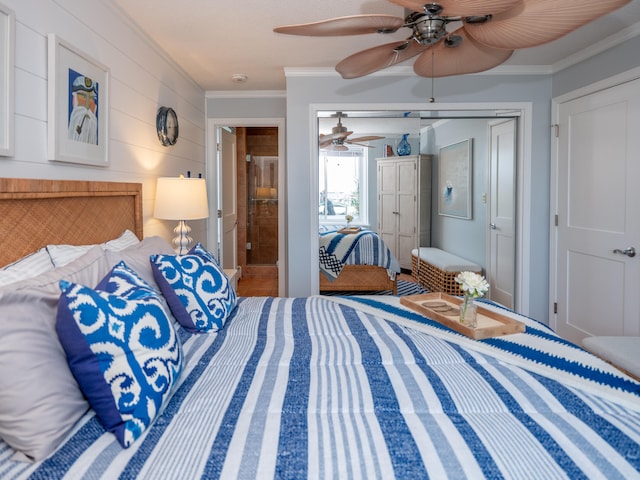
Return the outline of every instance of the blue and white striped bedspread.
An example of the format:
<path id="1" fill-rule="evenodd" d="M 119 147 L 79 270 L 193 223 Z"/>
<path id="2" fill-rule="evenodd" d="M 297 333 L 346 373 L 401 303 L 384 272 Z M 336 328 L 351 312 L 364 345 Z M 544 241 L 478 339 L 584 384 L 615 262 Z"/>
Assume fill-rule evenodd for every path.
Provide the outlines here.
<path id="1" fill-rule="evenodd" d="M 187 363 L 178 388 L 164 412 L 132 447 L 124 451 L 111 434 L 106 433 L 92 414 L 88 414 L 63 446 L 43 463 L 31 465 L 8 461 L 10 451 L 3 443 L 0 449 L 0 478 L 113 479 L 277 478 L 286 479 L 323 478 L 335 479 L 510 478 L 639 478 L 640 461 L 640 386 L 575 346 L 559 341 L 547 328 L 525 318 L 527 333 L 508 336 L 506 343 L 461 341 L 460 335 L 425 323 L 435 334 L 411 327 L 416 318 L 391 297 L 379 302 L 370 297 L 348 299 L 319 297 L 303 298 L 242 298 L 235 315 L 218 334 L 191 335 L 181 331 Z M 508 361 L 510 350 L 535 367 L 544 356 L 531 352 L 552 353 L 573 351 L 576 358 L 556 358 L 548 375 Z M 570 385 L 562 381 L 562 375 L 577 377 L 598 373 L 600 380 Z M 583 373 L 576 373 L 575 364 L 581 364 Z"/>
<path id="2" fill-rule="evenodd" d="M 332 278 L 337 278 L 345 264 L 379 266 L 387 269 L 390 279 L 395 279 L 395 274 L 400 272 L 400 267 L 398 261 L 380 237 L 375 232 L 368 230 L 364 230 L 355 234 L 342 234 L 336 231 L 332 231 L 320 233 L 319 242 L 319 258 L 320 270 Z"/>

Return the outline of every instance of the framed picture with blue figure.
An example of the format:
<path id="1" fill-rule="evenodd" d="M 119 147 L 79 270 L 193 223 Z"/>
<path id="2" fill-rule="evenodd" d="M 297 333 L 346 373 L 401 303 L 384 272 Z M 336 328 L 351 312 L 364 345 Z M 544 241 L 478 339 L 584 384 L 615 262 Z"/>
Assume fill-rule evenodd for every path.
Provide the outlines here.
<path id="1" fill-rule="evenodd" d="M 438 215 L 472 219 L 472 138 L 463 141 L 440 148 L 438 158 L 439 173 L 438 178 Z"/>
<path id="2" fill-rule="evenodd" d="M 75 48 L 55 34 L 49 34 L 49 46 L 48 131 L 48 154 L 51 161 L 78 163 L 99 166 L 109 166 L 108 152 L 109 138 L 108 128 L 109 120 L 109 69 L 89 54 Z"/>

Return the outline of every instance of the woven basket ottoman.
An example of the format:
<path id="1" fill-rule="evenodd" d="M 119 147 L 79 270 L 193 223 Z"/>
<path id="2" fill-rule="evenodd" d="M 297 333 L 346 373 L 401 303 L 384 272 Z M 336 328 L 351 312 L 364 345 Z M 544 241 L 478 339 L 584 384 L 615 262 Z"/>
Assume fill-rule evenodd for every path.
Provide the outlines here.
<path id="1" fill-rule="evenodd" d="M 455 281 L 455 277 L 462 271 L 469 271 L 478 273 L 482 273 L 482 267 L 463 258 L 437 248 L 429 247 L 419 247 L 421 248 L 412 250 L 412 277 L 426 289 L 431 292 L 441 292 L 452 295 L 461 295 L 459 284 Z"/>

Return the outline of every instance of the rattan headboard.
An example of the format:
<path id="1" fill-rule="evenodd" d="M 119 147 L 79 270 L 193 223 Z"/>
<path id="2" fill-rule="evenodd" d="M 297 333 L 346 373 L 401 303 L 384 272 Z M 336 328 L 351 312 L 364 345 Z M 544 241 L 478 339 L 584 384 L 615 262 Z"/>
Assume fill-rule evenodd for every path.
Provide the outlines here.
<path id="1" fill-rule="evenodd" d="M 142 185 L 137 183 L 0 178 L 0 266 L 5 265 L 48 244 L 70 244 L 77 245 L 101 243 L 117 237 L 126 229 L 133 231 L 140 239 L 143 235 L 142 220 Z"/>

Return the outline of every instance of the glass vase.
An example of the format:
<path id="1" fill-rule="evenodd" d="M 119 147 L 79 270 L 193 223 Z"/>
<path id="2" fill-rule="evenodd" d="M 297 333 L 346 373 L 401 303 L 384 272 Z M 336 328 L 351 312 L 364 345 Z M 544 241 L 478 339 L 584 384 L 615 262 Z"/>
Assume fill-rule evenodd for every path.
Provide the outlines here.
<path id="1" fill-rule="evenodd" d="M 471 328 L 477 328 L 477 306 L 474 301 L 472 297 L 465 296 L 464 301 L 460 305 L 460 322 L 464 325 Z"/>
<path id="2" fill-rule="evenodd" d="M 399 156 L 403 156 L 410 155 L 411 153 L 411 146 L 408 141 L 407 138 L 409 134 L 404 134 L 403 133 L 402 138 L 397 147 L 397 153 Z"/>

